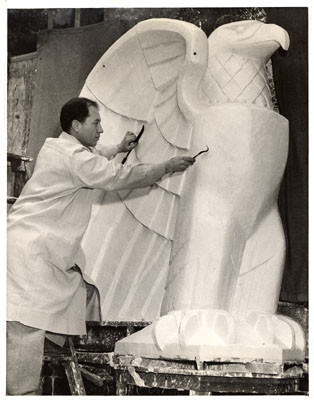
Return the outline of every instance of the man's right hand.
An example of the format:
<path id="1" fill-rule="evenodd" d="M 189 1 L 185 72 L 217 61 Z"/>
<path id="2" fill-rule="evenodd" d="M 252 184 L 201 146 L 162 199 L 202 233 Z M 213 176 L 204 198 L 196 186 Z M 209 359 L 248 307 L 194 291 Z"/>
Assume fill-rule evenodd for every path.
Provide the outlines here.
<path id="1" fill-rule="evenodd" d="M 165 165 L 166 173 L 171 173 L 184 171 L 185 170 L 190 166 L 194 164 L 195 160 L 193 157 L 185 156 L 178 156 L 172 158 L 165 162 Z"/>

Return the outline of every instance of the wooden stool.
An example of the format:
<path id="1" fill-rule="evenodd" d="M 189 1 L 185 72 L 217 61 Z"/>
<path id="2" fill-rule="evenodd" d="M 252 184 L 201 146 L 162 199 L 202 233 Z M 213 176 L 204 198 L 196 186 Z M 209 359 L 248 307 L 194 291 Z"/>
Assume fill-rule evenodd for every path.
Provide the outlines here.
<path id="1" fill-rule="evenodd" d="M 52 369 L 51 388 L 52 395 L 55 395 L 55 378 L 56 376 L 55 371 L 57 367 L 61 365 L 64 368 L 68 383 L 70 389 L 71 395 L 86 395 L 86 393 L 83 381 L 81 372 L 73 342 L 72 338 L 70 337 L 66 340 L 68 340 L 68 348 L 60 348 L 60 349 L 55 346 L 45 350 L 43 360 L 43 362 L 48 364 L 48 366 Z M 44 381 L 44 376 L 42 376 L 40 390 L 40 394 L 42 394 Z"/>

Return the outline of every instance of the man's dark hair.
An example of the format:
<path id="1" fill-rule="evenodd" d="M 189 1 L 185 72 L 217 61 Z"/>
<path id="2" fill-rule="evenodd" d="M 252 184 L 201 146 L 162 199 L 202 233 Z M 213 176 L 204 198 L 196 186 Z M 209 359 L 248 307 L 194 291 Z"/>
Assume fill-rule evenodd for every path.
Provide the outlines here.
<path id="1" fill-rule="evenodd" d="M 89 107 L 93 106 L 99 109 L 97 103 L 89 99 L 82 97 L 73 98 L 63 105 L 60 115 L 60 120 L 61 126 L 63 131 L 69 133 L 71 126 L 73 120 L 77 120 L 80 122 L 84 122 L 89 115 Z"/>

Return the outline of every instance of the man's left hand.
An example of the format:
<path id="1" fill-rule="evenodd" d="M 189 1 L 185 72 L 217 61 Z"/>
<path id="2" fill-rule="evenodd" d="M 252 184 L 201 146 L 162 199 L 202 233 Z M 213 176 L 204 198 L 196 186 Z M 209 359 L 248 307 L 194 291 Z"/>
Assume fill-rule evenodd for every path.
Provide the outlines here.
<path id="1" fill-rule="evenodd" d="M 127 152 L 131 150 L 136 147 L 137 143 L 135 142 L 136 136 L 134 133 L 128 131 L 125 135 L 125 136 L 121 142 L 118 146 L 118 152 Z"/>

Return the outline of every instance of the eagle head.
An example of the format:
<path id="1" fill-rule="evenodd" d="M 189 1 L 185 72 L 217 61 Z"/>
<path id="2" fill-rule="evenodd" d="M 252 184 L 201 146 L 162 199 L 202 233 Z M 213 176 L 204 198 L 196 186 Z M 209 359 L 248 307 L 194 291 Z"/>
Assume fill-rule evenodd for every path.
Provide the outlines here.
<path id="1" fill-rule="evenodd" d="M 243 20 L 222 25 L 215 29 L 208 39 L 208 52 L 209 56 L 213 55 L 219 52 L 230 52 L 239 54 L 249 58 L 259 58 L 267 61 L 276 50 L 281 46 L 284 50 L 288 50 L 289 46 L 289 35 L 284 29 L 274 24 L 267 24 L 257 20 Z"/>

